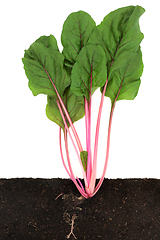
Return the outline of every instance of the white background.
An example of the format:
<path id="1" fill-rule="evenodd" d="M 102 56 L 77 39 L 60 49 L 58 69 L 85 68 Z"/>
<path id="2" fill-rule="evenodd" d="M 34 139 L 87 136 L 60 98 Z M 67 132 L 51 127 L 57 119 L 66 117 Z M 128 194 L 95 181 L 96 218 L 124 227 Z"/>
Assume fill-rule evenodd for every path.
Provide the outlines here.
<path id="1" fill-rule="evenodd" d="M 28 48 L 39 36 L 53 34 L 57 39 L 60 51 L 62 50 L 60 39 L 63 23 L 70 13 L 81 10 L 88 12 L 98 25 L 108 13 L 118 8 L 130 5 L 139 5 L 147 9 L 140 20 L 141 31 L 144 33 L 145 37 L 141 45 L 142 49 L 144 65 L 144 71 L 141 79 L 142 81 L 138 95 L 134 101 L 119 101 L 116 106 L 114 114 L 112 127 L 110 152 L 108 168 L 106 174 L 106 178 L 160 178 L 160 81 L 159 72 L 160 68 L 159 61 L 160 52 L 159 45 L 159 26 L 160 22 L 159 5 L 158 1 L 135 0 L 89 1 L 83 0 L 79 1 L 71 0 L 63 1 L 59 0 L 31 1 L 17 1 L 1 1 L 0 8 L 0 22 L 1 26 L 0 31 L 1 35 L 0 40 L 0 64 L 1 68 L 0 87 L 0 178 L 29 177 L 53 178 L 58 177 L 68 177 L 62 165 L 59 149 L 58 135 L 59 129 L 57 125 L 49 120 L 45 115 L 46 99 L 46 95 L 41 95 L 34 97 L 28 87 L 28 79 L 26 78 L 21 59 L 24 54 L 24 50 Z M 98 159 L 98 170 L 97 177 L 100 177 L 105 156 L 106 139 L 110 100 L 106 98 L 100 138 L 100 145 Z M 72 147 L 70 153 L 76 174 L 80 177 L 82 177 L 78 161 L 72 153 Z M 80 136 L 80 138 L 85 139 L 84 119 L 75 125 Z M 96 118 L 96 109 L 99 99 L 99 89 L 94 97 L 93 122 Z"/>

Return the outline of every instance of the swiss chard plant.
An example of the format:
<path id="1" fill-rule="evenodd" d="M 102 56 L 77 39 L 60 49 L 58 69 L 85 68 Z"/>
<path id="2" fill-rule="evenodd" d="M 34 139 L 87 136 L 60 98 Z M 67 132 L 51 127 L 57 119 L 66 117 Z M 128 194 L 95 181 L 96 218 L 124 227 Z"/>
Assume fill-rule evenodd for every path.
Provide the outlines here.
<path id="1" fill-rule="evenodd" d="M 128 100 L 133 100 L 137 95 L 141 81 L 140 79 L 143 69 L 142 55 L 140 46 L 143 36 L 139 26 L 139 19 L 145 10 L 139 6 L 130 6 L 118 9 L 108 14 L 98 26 L 88 13 L 81 11 L 71 13 L 64 22 L 61 38 L 63 49 L 62 53 L 58 50 L 57 41 L 53 35 L 47 36 L 42 36 L 34 42 L 24 54 L 23 62 L 26 75 L 29 80 L 29 87 L 34 96 L 41 94 L 47 94 L 47 99 L 46 114 L 49 119 L 59 125 L 59 142 L 61 158 L 65 169 L 81 194 L 86 198 L 94 196 L 99 189 L 104 179 L 107 167 L 109 153 L 111 125 L 116 102 L 123 99 Z M 109 117 L 106 156 L 102 175 L 96 186 L 96 180 L 97 158 L 99 133 L 102 109 L 105 96 L 110 98 L 111 102 L 110 119 Z M 99 87 L 101 92 L 101 97 L 96 126 L 93 153 L 91 147 L 92 97 L 94 93 Z M 75 149 L 84 178 L 84 186 L 81 182 L 79 178 L 75 176 L 72 167 L 69 154 L 68 141 L 69 137 Z M 73 123 L 84 117 L 85 115 L 85 123 L 86 147 L 83 146 Z M 66 161 L 64 158 L 62 147 L 62 132 L 64 139 L 64 143 L 66 154 Z"/>

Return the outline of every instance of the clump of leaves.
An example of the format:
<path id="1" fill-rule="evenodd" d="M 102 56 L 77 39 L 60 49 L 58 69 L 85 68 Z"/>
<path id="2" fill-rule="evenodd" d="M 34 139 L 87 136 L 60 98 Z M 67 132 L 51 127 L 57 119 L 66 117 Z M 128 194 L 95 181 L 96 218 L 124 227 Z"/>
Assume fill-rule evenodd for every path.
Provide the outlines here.
<path id="1" fill-rule="evenodd" d="M 130 6 L 118 9 L 108 14 L 97 27 L 95 22 L 88 13 L 81 11 L 75 12 L 70 14 L 64 23 L 61 38 L 63 49 L 61 54 L 58 48 L 57 41 L 53 35 L 39 37 L 25 52 L 23 62 L 26 75 L 29 80 L 29 87 L 34 96 L 42 93 L 47 95 L 47 99 L 46 114 L 49 119 L 59 125 L 59 142 L 61 155 L 63 164 L 68 174 L 81 194 L 86 198 L 94 196 L 99 189 L 104 179 L 107 167 L 109 151 L 112 117 L 116 102 L 123 99 L 128 100 L 132 100 L 136 97 L 141 82 L 140 78 L 143 70 L 142 54 L 140 48 L 140 44 L 143 38 L 139 25 L 139 19 L 145 10 L 139 6 Z M 97 155 L 100 123 L 103 104 L 105 96 L 111 98 L 111 108 L 108 129 L 106 156 L 102 175 L 97 185 L 96 183 Z M 95 135 L 94 150 L 92 155 L 91 146 L 91 122 L 92 94 L 99 88 L 102 93 L 97 120 Z M 83 173 L 85 186 L 83 186 L 79 179 L 75 176 L 71 165 L 68 146 L 68 134 L 73 144 Z M 85 117 L 86 143 L 86 148 L 83 148 L 74 124 L 78 120 Z M 61 135 L 63 130 L 67 162 L 64 159 L 62 150 Z"/>

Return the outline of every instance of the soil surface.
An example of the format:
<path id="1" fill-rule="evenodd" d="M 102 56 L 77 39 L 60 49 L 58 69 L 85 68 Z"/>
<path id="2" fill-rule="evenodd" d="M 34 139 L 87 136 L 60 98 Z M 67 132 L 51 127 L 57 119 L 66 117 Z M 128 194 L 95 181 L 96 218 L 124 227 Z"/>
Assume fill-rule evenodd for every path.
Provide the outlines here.
<path id="1" fill-rule="evenodd" d="M 115 240 L 119 239 L 126 240 L 160 240 L 160 180 L 156 179 L 105 179 L 98 193 L 92 199 L 85 199 L 81 198 L 79 193 L 72 181 L 68 179 L 35 179 L 22 178 L 18 179 L 0 179 L 0 240 L 61 240 L 70 239 L 87 240 L 102 239 Z"/>

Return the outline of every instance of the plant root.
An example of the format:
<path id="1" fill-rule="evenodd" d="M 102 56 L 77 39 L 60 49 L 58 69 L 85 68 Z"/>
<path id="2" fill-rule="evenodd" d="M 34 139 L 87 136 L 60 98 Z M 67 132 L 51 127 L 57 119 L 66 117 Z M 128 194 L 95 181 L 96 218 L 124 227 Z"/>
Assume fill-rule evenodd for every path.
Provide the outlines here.
<path id="1" fill-rule="evenodd" d="M 72 216 L 71 225 L 70 223 L 71 227 L 71 230 L 69 234 L 67 235 L 67 239 L 69 239 L 71 235 L 72 234 L 75 239 L 77 239 L 73 232 L 74 226 L 74 220 L 76 219 L 76 215 L 75 214 Z"/>

